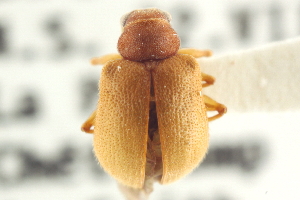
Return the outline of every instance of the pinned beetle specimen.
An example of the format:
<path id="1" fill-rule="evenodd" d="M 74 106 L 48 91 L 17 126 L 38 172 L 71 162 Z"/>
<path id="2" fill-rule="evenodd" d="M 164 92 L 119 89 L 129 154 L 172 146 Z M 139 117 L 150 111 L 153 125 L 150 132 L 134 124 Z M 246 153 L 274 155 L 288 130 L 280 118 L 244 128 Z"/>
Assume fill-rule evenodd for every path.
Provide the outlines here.
<path id="1" fill-rule="evenodd" d="M 196 168 L 206 155 L 209 143 L 208 121 L 217 119 L 227 111 L 225 106 L 202 94 L 202 88 L 213 84 L 214 80 L 212 76 L 202 73 L 195 58 L 212 55 L 210 51 L 204 51 L 193 49 L 179 49 L 180 39 L 170 24 L 170 15 L 157 9 L 145 9 L 143 10 L 136 10 L 124 16 L 122 22 L 123 32 L 118 41 L 118 50 L 120 54 L 113 54 L 93 59 L 92 64 L 105 64 L 99 84 L 100 94 L 97 109 L 82 126 L 83 131 L 94 134 L 94 152 L 104 170 L 126 187 L 135 190 L 151 190 L 152 182 L 156 180 L 163 184 L 171 183 L 183 177 Z M 219 111 L 215 116 L 208 118 L 206 111 Z"/>

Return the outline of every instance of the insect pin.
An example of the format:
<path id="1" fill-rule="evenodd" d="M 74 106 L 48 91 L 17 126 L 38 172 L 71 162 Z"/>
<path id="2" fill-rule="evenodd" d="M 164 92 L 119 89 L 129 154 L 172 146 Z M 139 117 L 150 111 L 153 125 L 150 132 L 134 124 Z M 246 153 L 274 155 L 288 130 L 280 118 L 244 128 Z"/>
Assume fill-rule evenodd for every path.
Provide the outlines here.
<path id="1" fill-rule="evenodd" d="M 214 77 L 201 72 L 196 59 L 203 56 L 211 56 L 211 51 L 204 51 L 193 49 L 180 49 L 180 40 L 177 34 L 170 24 L 171 17 L 168 13 L 152 8 L 153 9 L 135 10 L 126 15 L 122 19 L 123 32 L 118 41 L 118 50 L 120 54 L 112 54 L 93 59 L 91 64 L 105 64 L 102 71 L 99 86 L 100 93 L 97 108 L 82 126 L 82 130 L 88 133 L 94 133 L 94 152 L 103 169 L 120 183 L 129 187 L 139 189 L 145 187 L 147 182 L 156 180 L 163 184 L 171 183 L 185 176 L 198 166 L 206 155 L 209 144 L 208 122 L 222 116 L 227 111 L 225 106 L 202 94 L 202 88 L 214 83 Z M 207 117 L 207 111 L 217 111 L 218 113 L 211 117 Z"/>

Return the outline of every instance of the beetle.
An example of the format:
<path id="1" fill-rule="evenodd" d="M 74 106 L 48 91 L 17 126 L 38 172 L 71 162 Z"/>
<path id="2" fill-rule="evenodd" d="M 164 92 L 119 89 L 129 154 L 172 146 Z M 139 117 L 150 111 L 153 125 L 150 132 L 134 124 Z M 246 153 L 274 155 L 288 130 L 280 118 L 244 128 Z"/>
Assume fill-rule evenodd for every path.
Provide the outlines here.
<path id="1" fill-rule="evenodd" d="M 103 169 L 123 185 L 133 188 L 143 188 L 147 180 L 154 177 L 163 184 L 171 183 L 185 176 L 198 166 L 205 156 L 209 145 L 208 122 L 222 116 L 226 111 L 226 107 L 207 96 L 202 94 L 202 88 L 214 83 L 214 77 L 200 72 L 199 65 L 195 58 L 212 55 L 210 50 L 180 49 L 180 40 L 177 34 L 170 24 L 171 18 L 169 14 L 158 9 L 153 8 L 149 9 L 135 10 L 124 16 L 121 21 L 123 31 L 118 41 L 118 48 L 119 54 L 111 54 L 101 57 L 92 59 L 92 64 L 104 64 L 99 84 L 99 99 L 97 108 L 82 126 L 82 131 L 94 134 L 94 152 Z M 207 117 L 207 111 L 217 111 L 218 113 L 211 117 Z"/>

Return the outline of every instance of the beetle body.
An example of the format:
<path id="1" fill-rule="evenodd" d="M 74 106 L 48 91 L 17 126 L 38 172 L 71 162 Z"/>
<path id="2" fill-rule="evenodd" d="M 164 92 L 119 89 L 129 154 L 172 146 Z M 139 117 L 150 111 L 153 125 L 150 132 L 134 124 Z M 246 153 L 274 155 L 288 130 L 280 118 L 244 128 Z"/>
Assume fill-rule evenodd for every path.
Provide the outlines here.
<path id="1" fill-rule="evenodd" d="M 123 184 L 135 188 L 142 188 L 149 177 L 154 177 L 164 185 L 175 181 L 188 174 L 202 161 L 206 154 L 209 142 L 207 110 L 218 110 L 220 116 L 226 111 L 226 107 L 207 98 L 201 93 L 203 78 L 198 64 L 194 56 L 179 51 L 180 41 L 175 31 L 170 27 L 168 14 L 156 9 L 146 9 L 131 12 L 123 20 L 124 29 L 118 43 L 118 49 L 121 55 L 115 57 L 106 63 L 103 69 L 99 85 L 100 95 L 96 111 L 82 127 L 84 131 L 94 133 L 94 152 L 104 170 Z M 94 125 L 94 131 L 90 129 Z"/>

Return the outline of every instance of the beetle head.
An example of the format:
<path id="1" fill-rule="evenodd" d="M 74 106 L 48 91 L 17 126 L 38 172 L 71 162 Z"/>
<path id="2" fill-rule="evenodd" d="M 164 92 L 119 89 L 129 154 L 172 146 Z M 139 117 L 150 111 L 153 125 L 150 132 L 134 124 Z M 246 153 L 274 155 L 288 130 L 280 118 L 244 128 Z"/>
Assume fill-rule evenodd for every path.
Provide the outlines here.
<path id="1" fill-rule="evenodd" d="M 153 9 L 136 10 L 131 12 L 123 17 L 121 21 L 123 28 L 123 32 L 119 39 L 118 44 L 118 49 L 121 55 L 126 59 L 136 61 L 156 60 L 160 59 L 164 59 L 168 57 L 172 56 L 176 54 L 179 48 L 180 44 L 180 40 L 177 34 L 171 26 L 170 24 L 171 16 L 167 13 L 157 9 Z"/>

